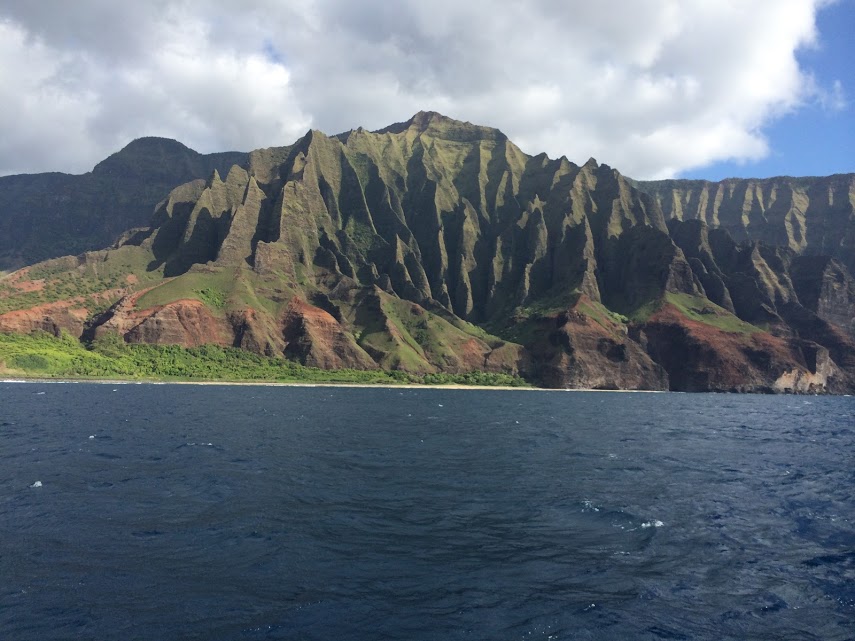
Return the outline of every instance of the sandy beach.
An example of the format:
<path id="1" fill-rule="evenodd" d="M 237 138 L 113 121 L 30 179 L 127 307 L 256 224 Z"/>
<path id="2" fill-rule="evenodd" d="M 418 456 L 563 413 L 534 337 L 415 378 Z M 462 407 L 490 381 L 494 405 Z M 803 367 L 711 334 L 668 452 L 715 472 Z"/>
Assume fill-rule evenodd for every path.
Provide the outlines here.
<path id="1" fill-rule="evenodd" d="M 578 388 L 566 389 L 527 387 L 462 385 L 464 384 L 415 384 L 411 383 L 393 384 L 339 383 L 324 383 L 257 381 L 180 381 L 104 379 L 54 379 L 32 378 L 7 378 L 0 381 L 2 383 L 85 384 L 122 385 L 185 385 L 208 386 L 252 386 L 275 387 L 307 387 L 405 389 L 473 390 L 492 391 L 564 392 L 607 392 L 630 393 L 663 393 L 663 390 L 611 390 Z"/>

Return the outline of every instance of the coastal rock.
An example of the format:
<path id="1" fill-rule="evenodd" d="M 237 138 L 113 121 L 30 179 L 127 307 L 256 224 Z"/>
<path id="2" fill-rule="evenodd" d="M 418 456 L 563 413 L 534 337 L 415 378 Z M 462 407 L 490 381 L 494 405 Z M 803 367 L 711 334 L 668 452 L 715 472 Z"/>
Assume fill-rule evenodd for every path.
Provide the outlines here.
<path id="1" fill-rule="evenodd" d="M 592 309 L 590 299 L 581 298 L 574 308 L 535 320 L 531 329 L 534 340 L 526 345 L 532 354 L 540 380 L 548 387 L 596 389 L 665 390 L 669 388 L 668 374 L 661 366 L 653 361 L 638 343 L 629 338 L 623 325 L 612 320 L 605 310 Z M 588 314 L 579 310 L 588 307 Z"/>
<path id="2" fill-rule="evenodd" d="M 644 343 L 650 356 L 668 372 L 672 390 L 691 392 L 709 391 L 728 392 L 770 392 L 777 391 L 823 393 L 838 390 L 842 373 L 823 348 L 805 341 L 776 337 L 760 331 L 727 331 L 688 318 L 672 305 L 666 305 L 645 323 L 632 330 L 639 341 Z"/>

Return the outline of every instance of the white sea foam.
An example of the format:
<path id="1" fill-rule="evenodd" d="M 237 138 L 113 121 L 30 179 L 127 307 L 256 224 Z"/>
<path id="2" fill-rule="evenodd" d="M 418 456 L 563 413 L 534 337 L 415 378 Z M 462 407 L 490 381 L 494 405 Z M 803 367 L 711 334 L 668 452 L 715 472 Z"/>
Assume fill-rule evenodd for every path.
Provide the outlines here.
<path id="1" fill-rule="evenodd" d="M 591 510 L 595 512 L 599 512 L 600 508 L 596 507 L 593 502 L 594 501 L 589 500 L 585 500 L 584 499 L 583 504 L 585 510 Z"/>
<path id="2" fill-rule="evenodd" d="M 646 522 L 645 522 L 641 524 L 641 527 L 644 528 L 656 527 L 657 528 L 664 526 L 663 522 L 659 520 L 654 520 Z"/>

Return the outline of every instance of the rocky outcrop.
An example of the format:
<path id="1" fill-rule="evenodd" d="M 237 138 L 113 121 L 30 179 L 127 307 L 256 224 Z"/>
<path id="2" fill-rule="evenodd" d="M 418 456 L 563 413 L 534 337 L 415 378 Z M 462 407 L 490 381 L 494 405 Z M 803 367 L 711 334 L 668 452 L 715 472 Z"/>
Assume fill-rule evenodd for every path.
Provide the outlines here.
<path id="1" fill-rule="evenodd" d="M 229 313 L 228 318 L 233 337 L 232 346 L 269 357 L 275 356 L 282 353 L 284 346 L 282 340 L 277 337 L 277 333 L 270 319 L 265 315 L 251 308 L 245 308 Z"/>
<path id="2" fill-rule="evenodd" d="M 639 344 L 628 337 L 625 327 L 609 319 L 606 313 L 597 313 L 589 308 L 589 314 L 580 311 L 590 304 L 590 300 L 581 297 L 574 308 L 534 320 L 531 327 L 534 340 L 527 343 L 537 365 L 538 378 L 548 387 L 580 389 L 633 390 L 667 390 L 669 386 L 668 375 L 662 367 L 653 361 Z"/>
<path id="3" fill-rule="evenodd" d="M 215 317 L 201 301 L 184 299 L 140 310 L 135 307 L 141 292 L 122 299 L 103 315 L 95 320 L 87 332 L 87 338 L 94 339 L 107 333 L 118 334 L 128 343 L 143 343 L 195 347 L 205 344 L 232 345 L 230 326 L 222 319 Z"/>
<path id="4" fill-rule="evenodd" d="M 742 333 L 724 331 L 708 324 L 688 319 L 672 305 L 666 305 L 646 322 L 633 328 L 632 333 L 639 343 L 643 344 L 652 358 L 663 366 L 668 373 L 672 389 L 677 391 L 786 392 L 816 393 L 846 389 L 852 383 L 850 374 L 844 371 L 830 358 L 827 350 L 814 343 L 798 339 L 776 337 L 761 331 Z"/>
<path id="5" fill-rule="evenodd" d="M 838 327 L 855 339 L 855 280 L 841 263 L 828 257 L 818 256 L 800 256 L 793 261 L 791 267 L 791 276 L 794 288 L 802 305 L 825 321 Z"/>
<path id="6" fill-rule="evenodd" d="M 205 305 L 197 301 L 178 301 L 147 311 L 150 312 L 124 334 L 127 342 L 134 343 L 171 344 L 192 347 L 208 344 L 226 345 L 230 343 L 225 334 L 221 321 L 213 317 Z"/>
<path id="7" fill-rule="evenodd" d="M 332 315 L 295 297 L 287 307 L 282 323 L 282 331 L 284 342 L 284 354 L 306 365 L 326 369 L 340 369 L 345 368 L 365 370 L 379 367 Z"/>
<path id="8" fill-rule="evenodd" d="M 44 331 L 59 337 L 64 331 L 77 339 L 82 335 L 88 312 L 85 308 L 68 301 L 61 301 L 55 303 L 47 304 L 0 314 L 0 332 L 7 333 L 31 333 L 35 331 Z"/>

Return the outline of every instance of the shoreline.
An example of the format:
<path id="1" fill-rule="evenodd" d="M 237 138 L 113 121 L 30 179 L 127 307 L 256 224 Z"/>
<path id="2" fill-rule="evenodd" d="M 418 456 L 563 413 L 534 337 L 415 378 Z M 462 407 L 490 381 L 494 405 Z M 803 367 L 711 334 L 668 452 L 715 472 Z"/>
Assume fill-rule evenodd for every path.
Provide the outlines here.
<path id="1" fill-rule="evenodd" d="M 407 389 L 468 390 L 501 391 L 556 392 L 606 392 L 629 393 L 667 393 L 669 390 L 613 390 L 580 388 L 568 389 L 554 388 L 445 384 L 421 384 L 415 383 L 387 384 L 319 382 L 241 381 L 179 381 L 108 379 L 81 379 L 1 378 L 0 383 L 13 384 L 88 384 L 111 385 L 185 385 L 208 386 L 250 386 L 273 387 L 321 387 L 344 388 Z"/>

